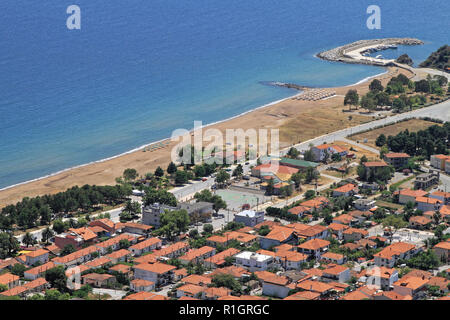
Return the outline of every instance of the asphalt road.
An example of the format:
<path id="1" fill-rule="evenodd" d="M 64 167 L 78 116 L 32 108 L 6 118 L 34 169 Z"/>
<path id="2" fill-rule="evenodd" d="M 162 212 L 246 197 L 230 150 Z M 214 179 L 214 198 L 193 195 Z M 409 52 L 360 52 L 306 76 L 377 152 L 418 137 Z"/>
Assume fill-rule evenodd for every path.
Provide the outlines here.
<path id="1" fill-rule="evenodd" d="M 317 145 L 323 144 L 324 142 L 331 143 L 335 141 L 341 140 L 341 141 L 351 134 L 353 134 L 376 128 L 376 127 L 394 123 L 401 120 L 412 118 L 428 117 L 438 119 L 445 121 L 450 121 L 450 100 L 428 107 L 413 111 L 395 115 L 384 119 L 377 120 L 359 125 L 354 127 L 344 129 L 309 140 L 293 146 L 300 151 L 304 151 L 308 150 L 310 144 Z M 285 155 L 291 147 L 279 151 L 281 155 Z"/>

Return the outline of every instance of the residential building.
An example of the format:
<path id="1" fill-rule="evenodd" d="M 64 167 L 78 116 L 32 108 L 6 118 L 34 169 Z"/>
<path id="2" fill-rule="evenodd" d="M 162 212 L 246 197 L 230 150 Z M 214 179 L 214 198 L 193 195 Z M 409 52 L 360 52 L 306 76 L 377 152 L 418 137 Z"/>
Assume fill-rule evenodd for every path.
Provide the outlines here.
<path id="1" fill-rule="evenodd" d="M 173 280 L 173 273 L 176 268 L 177 267 L 157 262 L 152 264 L 144 263 L 139 264 L 134 267 L 134 278 L 136 279 L 147 280 L 153 282 L 158 287 L 166 284 Z"/>
<path id="2" fill-rule="evenodd" d="M 280 226 L 274 226 L 268 235 L 260 238 L 260 245 L 262 249 L 268 249 L 285 243 L 292 244 L 296 244 L 298 239 L 298 238 L 295 232 L 292 228 L 288 228 Z"/>
<path id="3" fill-rule="evenodd" d="M 443 202 L 442 201 L 435 198 L 425 197 L 417 197 L 416 199 L 417 209 L 423 211 L 421 212 L 432 211 L 439 211 L 439 210 L 443 204 Z"/>
<path id="4" fill-rule="evenodd" d="M 376 207 L 376 202 L 375 200 L 367 199 L 356 199 L 353 204 L 356 209 L 359 210 L 363 211 L 367 211 Z"/>
<path id="5" fill-rule="evenodd" d="M 179 259 L 183 264 L 194 263 L 194 264 L 203 262 L 206 259 L 216 254 L 216 249 L 212 247 L 207 246 L 203 246 L 203 247 L 196 249 L 191 250 L 189 251 L 185 254 L 179 257 Z"/>
<path id="6" fill-rule="evenodd" d="M 350 280 L 351 276 L 349 268 L 341 265 L 333 265 L 335 266 L 331 266 L 323 271 L 322 280 L 325 281 L 336 281 L 340 283 L 344 283 Z"/>
<path id="7" fill-rule="evenodd" d="M 358 193 L 358 188 L 356 185 L 349 183 L 350 184 L 346 184 L 333 190 L 333 197 L 338 197 L 343 196 L 347 197 L 352 196 Z"/>
<path id="8" fill-rule="evenodd" d="M 83 276 L 82 277 L 82 281 L 84 285 L 88 284 L 94 287 L 101 288 L 107 288 L 113 286 L 116 282 L 116 277 L 112 275 L 108 274 L 107 274 L 90 273 Z"/>
<path id="9" fill-rule="evenodd" d="M 235 256 L 235 265 L 243 267 L 248 268 L 250 272 L 259 271 L 264 271 L 273 266 L 274 258 L 271 256 L 257 253 L 248 251 L 243 251 Z"/>
<path id="10" fill-rule="evenodd" d="M 434 198 L 439 200 L 442 201 L 444 205 L 446 205 L 450 204 L 450 192 L 436 191 L 429 195 L 430 198 Z"/>
<path id="11" fill-rule="evenodd" d="M 133 254 L 135 256 L 139 256 L 145 253 L 155 250 L 161 249 L 162 243 L 163 242 L 159 239 L 160 238 L 152 237 L 129 247 L 129 249 Z"/>
<path id="12" fill-rule="evenodd" d="M 439 259 L 441 261 L 447 262 L 447 264 L 450 260 L 449 257 L 450 259 L 449 251 L 450 253 L 450 241 L 443 241 L 445 242 L 441 242 L 435 245 L 433 249 L 436 255 Z"/>
<path id="13" fill-rule="evenodd" d="M 317 259 L 317 260 L 321 258 L 321 255 L 327 251 L 329 247 L 330 243 L 329 241 L 321 239 L 313 239 L 303 243 L 298 246 L 299 251 L 306 254 L 311 256 L 313 258 Z"/>
<path id="14" fill-rule="evenodd" d="M 385 162 L 392 166 L 396 169 L 400 169 L 408 164 L 409 159 L 411 158 L 408 154 L 404 153 L 388 153 L 384 155 L 384 158 Z"/>
<path id="15" fill-rule="evenodd" d="M 424 173 L 417 176 L 414 182 L 414 188 L 417 189 L 427 189 L 439 183 L 439 179 L 440 175 L 438 171 L 434 170 L 430 170 L 428 173 Z"/>
<path id="16" fill-rule="evenodd" d="M 430 160 L 430 165 L 434 168 L 440 170 L 445 170 L 446 161 L 450 160 L 450 156 L 441 154 L 437 154 L 439 155 L 431 155 Z"/>
<path id="17" fill-rule="evenodd" d="M 403 276 L 401 279 L 393 283 L 393 291 L 401 295 L 406 296 L 408 295 L 413 297 L 413 299 L 418 298 L 420 292 L 426 289 L 427 284 L 429 280 L 422 277 L 418 277 L 410 276 L 412 277 Z"/>
<path id="18" fill-rule="evenodd" d="M 172 211 L 177 209 L 174 207 L 169 206 L 157 203 L 155 203 L 148 206 L 144 206 L 142 212 L 142 224 L 158 227 L 161 225 L 160 218 L 162 214 L 163 213 L 167 210 L 168 211 Z"/>
<path id="19" fill-rule="evenodd" d="M 425 197 L 427 194 L 427 192 L 423 190 L 419 190 L 403 189 L 399 191 L 398 190 L 399 202 L 400 204 L 404 204 L 404 205 L 410 202 L 414 204 L 416 203 L 416 198 L 419 197 Z"/>
<path id="20" fill-rule="evenodd" d="M 139 292 L 143 291 L 148 292 L 155 290 L 155 283 L 151 281 L 140 279 L 135 279 L 131 281 L 130 282 L 130 289 L 135 292 Z"/>
<path id="21" fill-rule="evenodd" d="M 394 267 L 395 263 L 400 259 L 409 259 L 418 252 L 415 245 L 409 243 L 401 242 L 397 242 L 390 245 L 374 255 L 374 261 L 375 265 L 380 266 L 384 266 L 390 268 Z"/>
<path id="22" fill-rule="evenodd" d="M 242 223 L 246 226 L 251 227 L 253 227 L 260 223 L 264 221 L 264 211 L 256 212 L 252 210 L 246 210 L 235 214 L 234 219 L 235 222 Z"/>

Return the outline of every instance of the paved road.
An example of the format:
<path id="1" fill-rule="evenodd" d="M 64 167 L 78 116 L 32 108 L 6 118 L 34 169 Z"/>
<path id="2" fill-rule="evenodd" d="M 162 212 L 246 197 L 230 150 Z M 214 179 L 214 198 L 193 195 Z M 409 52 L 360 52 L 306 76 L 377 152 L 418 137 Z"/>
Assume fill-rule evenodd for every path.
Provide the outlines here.
<path id="1" fill-rule="evenodd" d="M 413 118 L 428 117 L 438 119 L 445 121 L 450 121 L 450 100 L 428 107 L 396 115 L 362 124 L 354 127 L 344 129 L 318 137 L 309 140 L 293 146 L 300 151 L 304 151 L 308 150 L 310 144 L 317 145 L 323 144 L 325 142 L 329 143 L 344 139 L 351 134 L 373 129 L 376 127 L 394 123 L 401 120 Z M 280 151 L 280 155 L 285 155 L 288 151 L 290 147 Z"/>
<path id="2" fill-rule="evenodd" d="M 366 150 L 375 154 L 379 155 L 380 153 L 378 149 L 368 146 L 346 138 L 343 138 L 342 141 L 346 142 L 353 145 L 365 150 Z"/>

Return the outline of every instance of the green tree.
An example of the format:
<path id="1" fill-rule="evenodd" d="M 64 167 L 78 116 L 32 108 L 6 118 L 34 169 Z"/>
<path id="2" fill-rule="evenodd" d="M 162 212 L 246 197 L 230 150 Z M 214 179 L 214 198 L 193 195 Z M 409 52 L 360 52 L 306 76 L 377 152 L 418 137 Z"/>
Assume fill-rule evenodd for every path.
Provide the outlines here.
<path id="1" fill-rule="evenodd" d="M 238 164 L 236 168 L 234 170 L 232 175 L 235 177 L 239 178 L 240 179 L 242 177 L 243 173 L 243 168 L 241 164 Z"/>
<path id="2" fill-rule="evenodd" d="M 76 248 L 71 244 L 67 244 L 61 251 L 60 255 L 63 256 L 65 256 L 72 253 L 76 251 Z"/>
<path id="3" fill-rule="evenodd" d="M 221 170 L 217 173 L 215 181 L 221 186 L 222 186 L 228 182 L 230 178 L 230 176 L 225 170 Z"/>
<path id="4" fill-rule="evenodd" d="M 50 283 L 51 287 L 56 289 L 62 292 L 65 292 L 67 288 L 66 286 L 67 282 L 67 275 L 66 277 L 64 266 L 58 266 L 53 268 L 49 269 L 45 272 L 45 279 Z"/>
<path id="5" fill-rule="evenodd" d="M 159 165 L 155 171 L 154 175 L 157 177 L 161 177 L 164 176 L 164 171 Z"/>
<path id="6" fill-rule="evenodd" d="M 136 169 L 126 168 L 123 173 L 123 177 L 125 180 L 126 181 L 133 181 L 138 177 L 138 173 L 137 173 Z"/>
<path id="7" fill-rule="evenodd" d="M 383 134 L 382 134 L 378 136 L 375 142 L 376 144 L 376 146 L 381 147 L 385 145 L 387 141 L 386 136 Z"/>
<path id="8" fill-rule="evenodd" d="M 177 169 L 176 165 L 172 162 L 170 162 L 169 166 L 168 164 L 167 173 L 170 174 L 174 174 L 177 170 Z"/>
<path id="9" fill-rule="evenodd" d="M 369 87 L 370 91 L 375 92 L 375 93 L 379 91 L 383 91 L 384 89 L 384 87 L 382 85 L 380 80 L 376 79 L 375 79 L 370 83 Z"/>
<path id="10" fill-rule="evenodd" d="M 11 256 L 17 252 L 20 248 L 20 245 L 18 241 L 13 235 L 12 233 L 6 232 L 2 232 L 4 233 L 0 233 L 0 259 L 4 259 Z"/>
<path id="11" fill-rule="evenodd" d="M 27 247 L 36 244 L 37 242 L 36 238 L 32 236 L 28 231 L 24 236 L 22 240 L 22 241 Z"/>
<path id="12" fill-rule="evenodd" d="M 349 105 L 351 111 L 351 106 L 357 106 L 359 101 L 359 96 L 357 92 L 357 90 L 351 89 L 346 93 L 344 100 L 344 104 L 345 106 Z"/>
<path id="13" fill-rule="evenodd" d="M 183 232 L 186 232 L 189 224 L 190 224 L 190 218 L 186 210 L 175 210 L 171 211 L 165 211 L 161 216 L 161 228 L 157 231 L 166 237 L 166 238 L 171 239 Z"/>
<path id="14" fill-rule="evenodd" d="M 13 264 L 15 265 L 11 268 L 11 273 L 20 277 L 23 277 L 24 275 L 25 270 L 27 269 L 25 265 L 18 263 L 17 264 Z"/>
<path id="15" fill-rule="evenodd" d="M 287 155 L 288 157 L 293 159 L 297 159 L 300 153 L 296 148 L 292 147 L 291 147 L 288 152 Z"/>
<path id="16" fill-rule="evenodd" d="M 229 274 L 218 274 L 213 276 L 211 283 L 214 287 L 225 287 L 231 290 L 232 290 L 232 292 L 236 294 L 241 292 L 242 288 L 241 284 L 235 279 L 233 275 Z"/>

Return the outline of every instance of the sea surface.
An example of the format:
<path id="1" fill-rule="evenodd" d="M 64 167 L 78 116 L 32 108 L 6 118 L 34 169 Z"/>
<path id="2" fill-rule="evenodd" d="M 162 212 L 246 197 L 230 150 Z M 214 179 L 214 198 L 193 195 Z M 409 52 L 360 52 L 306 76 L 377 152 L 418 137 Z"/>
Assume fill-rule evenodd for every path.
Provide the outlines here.
<path id="1" fill-rule="evenodd" d="M 292 82 L 310 86 L 334 86 L 349 85 L 386 70 L 376 67 L 325 62 L 313 57 L 318 52 L 361 39 L 388 37 L 416 37 L 425 41 L 425 45 L 416 47 L 402 47 L 388 55 L 408 53 L 415 62 L 423 61 L 430 53 L 449 41 L 449 20 L 450 2 L 446 0 L 423 1 L 411 0 L 379 0 L 375 2 L 381 9 L 381 30 L 369 30 L 366 26 L 366 9 L 374 1 L 286 0 L 194 0 L 129 0 L 125 1 L 87 0 L 1 0 L 0 5 L 0 188 L 48 175 L 64 169 L 114 156 L 154 141 L 169 137 L 175 128 L 192 129 L 194 119 L 207 124 L 229 118 L 271 102 L 293 95 L 295 91 L 263 85 L 264 81 Z M 74 4 L 81 8 L 81 30 L 67 30 L 67 7 Z"/>

